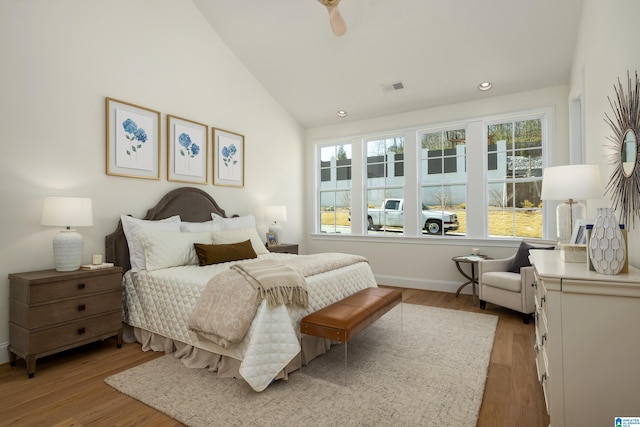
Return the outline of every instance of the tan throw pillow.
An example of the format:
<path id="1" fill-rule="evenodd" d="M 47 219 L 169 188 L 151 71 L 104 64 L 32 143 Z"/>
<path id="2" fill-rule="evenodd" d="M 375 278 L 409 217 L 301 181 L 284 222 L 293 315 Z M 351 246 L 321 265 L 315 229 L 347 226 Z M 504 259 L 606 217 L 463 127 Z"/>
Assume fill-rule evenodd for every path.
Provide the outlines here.
<path id="1" fill-rule="evenodd" d="M 199 265 L 202 266 L 240 260 L 247 259 L 257 258 L 257 255 L 253 248 L 250 240 L 245 240 L 247 241 L 229 244 L 203 244 L 195 243 L 194 247 L 199 260 Z"/>

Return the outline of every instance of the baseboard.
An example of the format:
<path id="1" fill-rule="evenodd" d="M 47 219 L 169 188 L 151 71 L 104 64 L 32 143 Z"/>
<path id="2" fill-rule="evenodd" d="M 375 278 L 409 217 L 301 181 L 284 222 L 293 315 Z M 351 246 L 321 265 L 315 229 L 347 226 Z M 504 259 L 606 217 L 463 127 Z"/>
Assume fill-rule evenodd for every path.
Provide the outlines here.
<path id="1" fill-rule="evenodd" d="M 0 364 L 4 364 L 9 362 L 8 351 L 9 344 L 10 343 L 6 342 L 4 343 L 0 343 Z"/>
<path id="2" fill-rule="evenodd" d="M 375 275 L 376 281 L 378 284 L 415 289 L 455 293 L 462 282 L 438 281 L 386 275 Z M 461 294 L 465 294 L 472 295 L 472 290 L 470 286 L 466 286 L 461 292 Z"/>

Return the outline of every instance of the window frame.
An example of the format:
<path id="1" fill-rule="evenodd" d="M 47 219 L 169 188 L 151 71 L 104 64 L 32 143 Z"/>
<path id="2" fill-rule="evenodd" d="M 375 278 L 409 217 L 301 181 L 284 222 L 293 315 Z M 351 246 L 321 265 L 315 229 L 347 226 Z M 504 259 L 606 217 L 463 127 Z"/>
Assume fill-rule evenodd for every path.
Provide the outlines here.
<path id="1" fill-rule="evenodd" d="M 514 240 L 514 237 L 488 236 L 488 214 L 487 139 L 488 124 L 536 118 L 542 118 L 542 168 L 553 163 L 551 146 L 555 135 L 555 108 L 550 105 L 523 110 L 513 110 L 506 113 L 490 114 L 468 118 L 369 133 L 365 132 L 358 132 L 348 137 L 342 137 L 318 139 L 314 142 L 315 162 L 313 166 L 316 179 L 314 202 L 314 223 L 312 234 L 329 238 L 365 239 L 362 241 L 374 241 L 401 240 L 407 242 L 438 242 L 444 239 L 451 242 L 458 241 L 495 241 Z M 466 196 L 467 233 L 456 237 L 432 235 L 426 240 L 419 225 L 420 219 L 419 208 L 422 203 L 420 191 L 421 187 L 421 166 L 419 133 L 425 133 L 466 128 L 466 165 L 467 171 Z M 388 137 L 404 135 L 404 177 L 405 221 L 403 234 L 367 234 L 366 209 L 367 191 L 366 180 L 367 164 L 366 141 Z M 317 217 L 320 212 L 320 180 L 319 161 L 320 147 L 338 146 L 344 144 L 352 144 L 351 229 L 349 234 L 322 233 L 320 229 L 320 221 Z M 554 211 L 548 202 L 542 205 L 542 240 L 547 240 L 551 230 L 555 225 Z M 479 163 L 474 159 L 483 159 Z"/>

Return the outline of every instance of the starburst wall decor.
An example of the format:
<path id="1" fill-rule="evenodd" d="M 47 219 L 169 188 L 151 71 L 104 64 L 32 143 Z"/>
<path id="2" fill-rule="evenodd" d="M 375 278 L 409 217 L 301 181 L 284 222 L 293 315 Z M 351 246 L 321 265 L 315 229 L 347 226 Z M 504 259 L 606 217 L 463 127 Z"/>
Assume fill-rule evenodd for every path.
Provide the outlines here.
<path id="1" fill-rule="evenodd" d="M 631 220 L 631 225 L 635 225 L 635 216 L 639 215 L 640 203 L 640 169 L 638 153 L 638 137 L 640 133 L 640 84 L 636 70 L 634 83 L 628 71 L 627 73 L 628 81 L 626 94 L 619 78 L 618 85 L 613 87 L 617 96 L 613 101 L 608 97 L 609 102 L 613 110 L 614 118 L 605 113 L 605 121 L 611 128 L 614 133 L 606 138 L 612 143 L 607 147 L 611 149 L 610 162 L 613 167 L 609 182 L 606 187 L 605 194 L 610 193 L 614 210 L 619 210 L 621 222 L 628 228 Z"/>

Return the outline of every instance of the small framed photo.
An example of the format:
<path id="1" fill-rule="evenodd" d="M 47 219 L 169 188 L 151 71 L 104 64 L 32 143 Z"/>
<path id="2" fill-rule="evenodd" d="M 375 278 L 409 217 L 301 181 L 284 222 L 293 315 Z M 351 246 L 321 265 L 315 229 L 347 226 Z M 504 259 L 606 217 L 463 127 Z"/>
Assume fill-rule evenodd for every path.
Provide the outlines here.
<path id="1" fill-rule="evenodd" d="M 204 124 L 199 123 L 171 115 L 167 115 L 167 151 L 168 155 L 167 178 L 169 181 L 173 181 L 203 184 L 207 184 L 208 174 L 208 157 L 207 153 L 208 145 L 208 126 Z"/>
<path id="2" fill-rule="evenodd" d="M 585 245 L 588 243 L 586 237 L 586 229 L 587 225 L 594 225 L 594 219 L 577 219 L 570 239 L 570 243 L 573 244 Z"/>
<path id="3" fill-rule="evenodd" d="M 150 179 L 160 179 L 160 112 L 149 109 L 126 102 L 107 97 L 106 102 L 106 174 L 110 175 Z"/>
<path id="4" fill-rule="evenodd" d="M 267 242 L 267 246 L 270 247 L 274 247 L 279 245 L 277 234 L 274 232 L 267 232 L 266 234 Z"/>
<path id="5" fill-rule="evenodd" d="M 220 129 L 212 128 L 213 140 L 213 157 L 214 171 L 213 184 L 227 186 L 244 187 L 244 178 L 245 174 L 244 167 L 244 135 Z"/>

